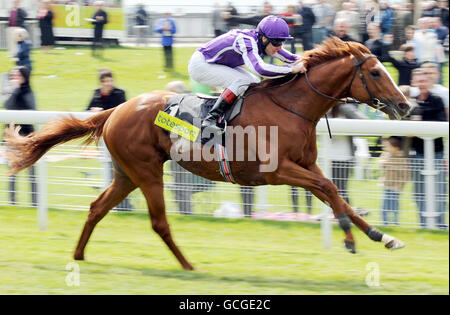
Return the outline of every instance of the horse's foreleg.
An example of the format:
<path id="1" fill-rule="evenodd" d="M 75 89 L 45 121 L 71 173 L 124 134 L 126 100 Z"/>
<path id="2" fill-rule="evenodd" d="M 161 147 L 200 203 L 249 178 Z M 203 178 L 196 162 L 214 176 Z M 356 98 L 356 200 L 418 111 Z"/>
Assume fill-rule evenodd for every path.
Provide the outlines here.
<path id="1" fill-rule="evenodd" d="M 345 214 L 351 221 L 354 224 L 362 231 L 373 241 L 382 241 L 387 249 L 396 249 L 404 247 L 404 243 L 397 239 L 391 236 L 381 232 L 377 229 L 368 224 L 365 220 L 354 211 L 351 207 L 342 197 L 338 196 L 341 200 L 344 208 Z M 308 169 L 319 176 L 324 176 L 321 170 L 316 163 Z"/>
<path id="2" fill-rule="evenodd" d="M 323 176 L 320 172 L 314 172 L 308 169 L 306 169 L 291 161 L 284 161 L 277 170 L 276 172 L 267 175 L 266 178 L 269 184 L 285 184 L 293 186 L 299 186 L 311 191 L 311 192 L 323 202 L 329 205 L 333 210 L 333 212 L 345 234 L 345 245 L 348 250 L 353 253 L 355 252 L 354 239 L 352 234 L 350 221 L 345 211 L 345 201 L 339 196 L 337 187 L 328 179 Z"/>
<path id="3" fill-rule="evenodd" d="M 173 240 L 167 220 L 165 212 L 165 207 L 163 185 L 162 179 L 158 180 L 153 179 L 144 184 L 141 184 L 140 187 L 147 201 L 150 216 L 153 230 L 160 236 L 178 260 L 179 262 L 185 270 L 194 270 L 193 266 L 187 261 Z"/>
<path id="4" fill-rule="evenodd" d="M 342 205 L 344 209 L 344 213 L 349 217 L 353 224 L 355 224 L 358 228 L 364 232 L 366 232 L 370 225 L 356 213 L 346 201 L 341 198 L 342 200 Z M 319 176 L 324 177 L 324 176 L 321 170 L 316 163 L 310 167 L 308 169 Z"/>
<path id="5" fill-rule="evenodd" d="M 111 209 L 118 204 L 132 191 L 136 188 L 136 185 L 131 182 L 129 178 L 115 173 L 115 176 L 111 184 L 96 200 L 91 203 L 89 214 L 85 224 L 73 257 L 77 260 L 84 260 L 84 253 L 85 247 L 96 225 L 109 211 Z"/>
<path id="6" fill-rule="evenodd" d="M 350 227 L 350 221 L 368 235 L 371 240 L 383 242 L 387 248 L 392 249 L 400 248 L 404 246 L 402 242 L 389 235 L 383 233 L 371 226 L 357 214 L 353 210 L 338 193 L 337 187 L 328 179 L 324 177 L 320 169 L 316 164 L 307 169 L 303 168 L 292 161 L 283 161 L 277 171 L 266 176 L 266 178 L 269 184 L 286 184 L 294 186 L 299 186 L 309 190 L 317 197 L 332 208 L 335 216 L 338 220 L 341 227 L 345 233 L 345 246 L 351 252 L 355 252 L 354 243 L 354 239 Z"/>

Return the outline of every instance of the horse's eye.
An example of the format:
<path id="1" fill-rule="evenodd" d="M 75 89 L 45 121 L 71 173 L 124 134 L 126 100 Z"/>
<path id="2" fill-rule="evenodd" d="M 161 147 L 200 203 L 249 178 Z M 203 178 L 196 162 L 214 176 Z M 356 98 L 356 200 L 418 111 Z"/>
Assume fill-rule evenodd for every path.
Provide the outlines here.
<path id="1" fill-rule="evenodd" d="M 377 70 L 372 70 L 370 73 L 371 76 L 375 78 L 381 77 L 380 76 L 380 72 Z"/>

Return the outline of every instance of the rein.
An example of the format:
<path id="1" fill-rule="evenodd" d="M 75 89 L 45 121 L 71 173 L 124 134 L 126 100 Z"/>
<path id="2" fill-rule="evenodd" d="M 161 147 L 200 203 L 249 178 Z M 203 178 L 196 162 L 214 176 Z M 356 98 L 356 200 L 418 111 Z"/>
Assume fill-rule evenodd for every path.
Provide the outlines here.
<path id="1" fill-rule="evenodd" d="M 264 92 L 271 89 L 276 88 L 278 88 L 288 84 L 295 80 L 299 74 L 295 74 L 290 80 L 281 84 L 263 88 L 257 90 L 251 91 L 247 94 L 243 96 L 243 100 L 244 99 L 248 97 L 259 92 Z M 313 120 L 306 117 L 298 113 L 291 109 L 284 106 L 275 100 L 272 95 L 268 94 L 269 97 L 273 103 L 285 110 L 297 116 L 314 124 L 317 124 L 318 120 Z"/>
<path id="2" fill-rule="evenodd" d="M 318 120 L 313 120 L 306 117 L 300 114 L 295 111 L 284 106 L 280 104 L 274 99 L 272 95 L 268 94 L 270 99 L 271 99 L 273 103 L 285 110 L 297 116 L 314 124 L 317 124 L 318 122 Z"/>
<path id="3" fill-rule="evenodd" d="M 302 115 L 291 109 L 284 106 L 275 100 L 271 94 L 268 94 L 269 97 L 274 104 L 287 111 L 305 120 L 314 124 L 315 126 L 318 122 L 318 120 L 313 120 L 306 117 Z M 280 87 L 286 85 L 290 83 L 297 78 L 298 74 L 295 74 L 291 79 L 286 82 L 282 84 L 265 88 L 256 91 L 252 93 L 252 92 L 249 93 L 243 97 L 244 99 L 249 96 L 256 93 L 261 91 L 265 91 L 276 87 Z M 330 138 L 331 139 L 332 137 L 328 119 L 327 114 L 325 114 L 327 126 Z"/>

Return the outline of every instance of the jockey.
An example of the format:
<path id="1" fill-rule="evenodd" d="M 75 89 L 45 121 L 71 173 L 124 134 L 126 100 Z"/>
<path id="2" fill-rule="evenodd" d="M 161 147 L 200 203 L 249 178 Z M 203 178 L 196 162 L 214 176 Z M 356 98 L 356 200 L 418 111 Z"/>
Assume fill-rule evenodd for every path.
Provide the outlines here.
<path id="1" fill-rule="evenodd" d="M 188 70 L 191 78 L 202 84 L 225 88 L 221 95 L 208 114 L 202 124 L 202 128 L 214 133 L 222 131 L 217 125 L 217 121 L 238 96 L 245 92 L 250 84 L 261 82 L 256 76 L 239 67 L 244 65 L 252 72 L 260 76 L 270 78 L 278 78 L 293 73 L 302 73 L 306 71 L 306 67 L 299 57 L 282 48 L 283 41 L 290 38 L 288 24 L 282 19 L 274 15 L 270 15 L 261 20 L 256 29 L 246 30 L 232 30 L 212 40 L 196 51 L 190 59 Z M 265 63 L 262 58 L 263 54 L 273 57 L 291 65 L 274 65 Z"/>

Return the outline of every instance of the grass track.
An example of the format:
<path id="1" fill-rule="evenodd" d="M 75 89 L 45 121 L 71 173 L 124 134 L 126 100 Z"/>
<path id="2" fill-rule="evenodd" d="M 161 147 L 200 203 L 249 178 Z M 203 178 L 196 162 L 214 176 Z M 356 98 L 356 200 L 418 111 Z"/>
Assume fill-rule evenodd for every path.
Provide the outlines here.
<path id="1" fill-rule="evenodd" d="M 68 287 L 65 280 L 69 273 L 65 268 L 67 264 L 73 262 L 71 256 L 86 216 L 86 212 L 66 211 L 49 211 L 49 231 L 39 232 L 36 227 L 36 211 L 0 206 L 0 294 L 252 294 L 448 294 L 449 278 L 449 252 L 448 233 L 405 229 L 383 229 L 406 242 L 407 247 L 399 251 L 390 252 L 384 249 L 380 243 L 374 243 L 359 231 L 355 231 L 359 253 L 355 255 L 348 254 L 341 247 L 342 233 L 335 228 L 333 238 L 333 249 L 322 250 L 320 225 L 286 222 L 277 222 L 170 216 L 169 219 L 175 239 L 189 260 L 203 272 L 187 272 L 182 270 L 175 259 L 157 235 L 151 230 L 147 215 L 139 214 L 111 213 L 98 225 L 87 248 L 86 261 L 80 263 L 80 286 Z M 380 287 L 367 287 L 366 282 L 368 263 L 377 263 L 380 271 Z"/>

